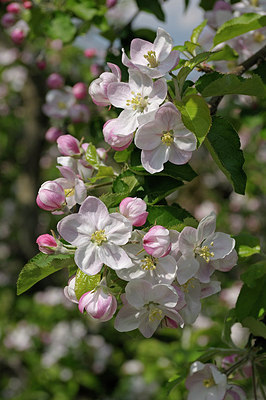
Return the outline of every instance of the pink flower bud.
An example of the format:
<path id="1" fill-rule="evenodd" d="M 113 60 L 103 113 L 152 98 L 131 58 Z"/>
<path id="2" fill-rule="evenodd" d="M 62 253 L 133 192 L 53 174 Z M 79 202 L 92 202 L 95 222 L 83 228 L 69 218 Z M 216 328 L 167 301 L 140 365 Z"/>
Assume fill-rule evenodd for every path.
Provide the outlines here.
<path id="1" fill-rule="evenodd" d="M 120 213 L 130 220 L 131 224 L 135 226 L 142 226 L 146 221 L 148 214 L 148 212 L 146 212 L 146 204 L 142 199 L 135 197 L 136 198 L 128 197 L 121 201 L 119 208 Z"/>
<path id="2" fill-rule="evenodd" d="M 89 93 L 92 99 L 95 104 L 101 106 L 106 106 L 111 104 L 107 95 L 107 92 L 109 84 L 114 83 L 120 82 L 121 78 L 121 72 L 120 68 L 116 65 L 111 63 L 107 63 L 112 72 L 103 72 L 100 76 L 100 77 L 96 79 L 90 84 L 89 89 Z"/>
<path id="3" fill-rule="evenodd" d="M 41 208 L 47 211 L 53 211 L 57 210 L 61 208 L 65 201 L 65 193 L 63 188 L 61 185 L 54 181 L 47 181 L 42 184 L 38 192 L 38 194 L 36 200 L 37 205 Z"/>
<path id="4" fill-rule="evenodd" d="M 24 1 L 23 5 L 25 9 L 31 9 L 32 7 L 32 2 L 30 1 Z"/>
<path id="5" fill-rule="evenodd" d="M 148 232 L 143 238 L 143 246 L 146 252 L 156 258 L 164 257 L 164 256 L 168 255 L 171 249 L 171 245 L 169 231 L 165 228 L 163 226 L 157 225 L 153 227 L 148 231 Z"/>
<path id="6" fill-rule="evenodd" d="M 115 132 L 119 132 L 119 126 L 117 123 L 117 119 L 111 119 L 113 120 L 109 120 L 104 124 L 103 129 L 103 133 L 105 142 L 109 144 L 113 149 L 117 151 L 121 151 L 127 148 L 131 143 L 133 139 L 133 133 L 132 133 L 125 135 L 120 135 L 115 133 Z"/>
<path id="7" fill-rule="evenodd" d="M 4 14 L 1 20 L 1 23 L 4 28 L 9 28 L 15 24 L 16 20 L 16 18 L 14 14 L 12 13 L 7 13 L 5 14 Z"/>
<path id="8" fill-rule="evenodd" d="M 117 4 L 117 0 L 106 0 L 106 6 L 107 8 L 111 8 L 115 6 Z"/>
<path id="9" fill-rule="evenodd" d="M 44 70 L 46 67 L 46 61 L 43 59 L 39 59 L 37 60 L 36 61 L 36 66 L 37 66 L 39 70 Z"/>
<path id="10" fill-rule="evenodd" d="M 107 151 L 103 148 L 97 148 L 96 150 L 97 154 L 101 160 L 105 161 L 106 160 L 108 156 Z"/>
<path id="11" fill-rule="evenodd" d="M 19 4 L 15 2 L 8 4 L 6 8 L 7 12 L 15 14 L 18 14 L 20 11 L 20 4 Z"/>
<path id="12" fill-rule="evenodd" d="M 68 283 L 68 287 L 67 285 L 64 289 L 64 294 L 67 299 L 74 303 L 78 303 L 78 302 L 75 291 L 75 284 L 76 276 L 72 276 L 69 280 Z"/>
<path id="13" fill-rule="evenodd" d="M 89 58 L 93 58 L 97 53 L 96 49 L 94 48 L 87 48 L 89 49 L 85 49 L 84 52 L 85 57 Z"/>
<path id="14" fill-rule="evenodd" d="M 96 77 L 97 76 L 101 73 L 99 72 L 102 72 L 102 70 L 100 66 L 98 64 L 94 63 L 90 66 L 90 71 L 92 75 Z"/>
<path id="15" fill-rule="evenodd" d="M 45 138 L 47 141 L 52 143 L 57 141 L 57 139 L 64 133 L 58 128 L 54 127 L 50 127 L 45 134 Z"/>
<path id="16" fill-rule="evenodd" d="M 36 243 L 38 244 L 39 248 L 40 251 L 45 254 L 54 254 L 57 247 L 57 243 L 55 239 L 52 235 L 46 234 L 42 234 L 44 235 L 41 235 L 37 238 Z"/>
<path id="17" fill-rule="evenodd" d="M 51 89 L 58 89 L 62 88 L 64 84 L 64 80 L 62 76 L 60 74 L 56 73 L 53 73 L 49 75 L 46 81 L 47 86 Z"/>
<path id="18" fill-rule="evenodd" d="M 84 82 L 79 82 L 75 84 L 72 89 L 73 95 L 74 95 L 76 99 L 80 100 L 85 98 L 87 95 L 87 87 Z"/>
<path id="19" fill-rule="evenodd" d="M 82 123 L 80 122 L 87 123 L 89 120 L 90 114 L 88 106 L 84 104 L 75 104 L 70 108 L 69 113 L 69 115 L 73 123 Z"/>
<path id="20" fill-rule="evenodd" d="M 82 295 L 79 301 L 79 310 L 82 314 L 85 309 L 88 314 L 92 317 L 101 321 L 107 321 L 111 319 L 115 312 L 117 308 L 117 302 L 114 296 L 106 292 L 106 290 L 99 286 L 95 291 L 91 291 L 86 293 Z"/>
<path id="21" fill-rule="evenodd" d="M 66 134 L 68 135 L 63 135 L 58 138 L 57 140 L 58 148 L 61 154 L 65 156 L 71 156 L 80 154 L 80 144 L 78 140 L 74 137 L 72 135 Z"/>
<path id="22" fill-rule="evenodd" d="M 11 38 L 15 44 L 22 44 L 22 42 L 23 42 L 25 38 L 25 34 L 23 30 L 19 28 L 15 28 L 11 33 Z"/>

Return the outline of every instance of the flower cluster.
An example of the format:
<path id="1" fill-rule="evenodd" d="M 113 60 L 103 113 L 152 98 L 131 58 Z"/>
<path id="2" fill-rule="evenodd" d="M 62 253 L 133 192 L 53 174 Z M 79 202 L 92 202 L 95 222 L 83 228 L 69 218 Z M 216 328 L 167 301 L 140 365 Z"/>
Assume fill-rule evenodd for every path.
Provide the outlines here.
<path id="1" fill-rule="evenodd" d="M 2 16 L 1 21 L 2 26 L 6 29 L 12 40 L 15 44 L 20 45 L 23 43 L 30 29 L 28 24 L 23 18 L 23 10 L 26 10 L 32 8 L 32 2 L 30 1 L 23 0 L 22 4 L 18 2 L 13 2 L 9 3 L 6 7 L 6 13 Z"/>
<path id="2" fill-rule="evenodd" d="M 108 63 L 111 72 L 105 72 L 90 84 L 89 92 L 94 103 L 100 106 L 112 105 L 123 110 L 118 117 L 107 121 L 102 129 L 105 141 L 115 150 L 123 150 L 129 146 L 134 139 L 135 144 L 141 151 L 141 161 L 144 168 L 151 174 L 162 171 L 167 160 L 176 165 L 184 164 L 189 161 L 197 144 L 196 137 L 184 125 L 179 111 L 174 104 L 166 102 L 167 86 L 164 76 L 174 68 L 179 63 L 179 52 L 173 49 L 173 42 L 171 37 L 163 28 L 158 28 L 156 39 L 153 43 L 140 39 L 132 39 L 129 59 L 123 49 L 122 62 L 128 68 L 129 78 L 128 83 L 121 82 L 121 73 L 118 66 Z"/>

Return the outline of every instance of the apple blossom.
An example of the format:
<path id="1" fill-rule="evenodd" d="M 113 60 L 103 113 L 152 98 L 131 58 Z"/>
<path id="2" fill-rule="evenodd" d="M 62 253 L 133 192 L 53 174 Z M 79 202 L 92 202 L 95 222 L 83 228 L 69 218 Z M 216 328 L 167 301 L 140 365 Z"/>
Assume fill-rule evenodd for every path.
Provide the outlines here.
<path id="1" fill-rule="evenodd" d="M 79 123 L 81 122 L 86 123 L 89 121 L 90 113 L 88 106 L 84 104 L 75 104 L 70 108 L 69 113 L 69 115 L 73 123 Z"/>
<path id="2" fill-rule="evenodd" d="M 190 227 L 185 227 L 180 234 L 179 239 L 179 250 L 182 254 L 177 263 L 178 264 L 177 279 L 180 284 L 183 284 L 196 275 L 201 265 L 202 260 L 207 263 L 222 259 L 233 251 L 236 241 L 227 234 L 219 232 L 215 233 L 216 223 L 216 216 L 214 212 L 212 212 L 200 221 L 197 229 Z"/>
<path id="3" fill-rule="evenodd" d="M 38 192 L 38 194 L 36 200 L 37 205 L 41 208 L 47 211 L 54 211 L 62 208 L 62 207 L 65 202 L 65 193 L 63 188 L 60 184 L 55 181 L 45 181 L 41 186 Z"/>
<path id="4" fill-rule="evenodd" d="M 107 91 L 107 96 L 110 101 L 110 103 L 116 107 L 124 109 L 116 120 L 118 124 L 119 134 L 122 135 L 132 133 L 141 125 L 153 119 L 154 114 L 166 97 L 167 89 L 166 79 L 162 78 L 154 82 L 151 78 L 137 70 L 129 70 L 129 82 L 125 83 L 121 82 L 117 83 L 109 83 Z"/>
<path id="5" fill-rule="evenodd" d="M 123 135 L 125 134 L 121 135 L 119 133 L 124 126 L 123 122 L 122 122 L 121 123 L 118 118 L 109 120 L 104 124 L 103 129 L 103 134 L 105 142 L 109 144 L 113 149 L 117 151 L 121 151 L 129 147 L 129 146 L 132 142 L 133 138 L 133 132 Z"/>
<path id="6" fill-rule="evenodd" d="M 215 4 L 212 11 L 208 11 L 205 13 L 205 17 L 207 20 L 210 27 L 216 30 L 224 23 L 229 20 L 233 18 L 233 13 L 232 6 L 226 2 L 222 0 L 218 0 Z"/>
<path id="7" fill-rule="evenodd" d="M 84 53 L 85 57 L 89 58 L 93 58 L 97 53 L 97 50 L 94 48 L 88 48 L 84 50 Z"/>
<path id="8" fill-rule="evenodd" d="M 188 395 L 187 400 L 207 400 L 211 399 L 216 400 L 223 400 L 226 392 L 227 386 L 227 379 L 226 375 L 221 373 L 214 365 L 210 364 L 204 364 L 198 361 L 197 361 L 192 364 L 190 369 L 190 373 L 186 380 L 186 387 L 189 391 Z"/>
<path id="9" fill-rule="evenodd" d="M 145 338 L 149 338 L 152 336 L 164 318 L 168 317 L 175 321 L 179 327 L 183 325 L 183 321 L 179 313 L 174 308 L 177 304 L 179 300 L 179 296 L 171 285 L 161 284 L 152 285 L 149 281 L 138 279 L 134 279 L 128 283 L 125 289 L 126 296 L 123 297 L 123 301 L 124 305 L 117 315 L 114 326 L 120 332 L 127 332 L 138 328 Z"/>
<path id="10" fill-rule="evenodd" d="M 44 235 L 41 235 L 37 238 L 36 243 L 38 244 L 39 248 L 40 251 L 45 254 L 54 254 L 57 248 L 57 242 L 55 238 L 51 235 L 47 234 L 42 234 Z"/>
<path id="11" fill-rule="evenodd" d="M 57 157 L 57 161 L 59 165 L 61 165 L 65 167 L 69 167 L 75 174 L 83 180 L 85 181 L 89 180 L 92 176 L 95 170 L 86 160 L 82 158 L 78 159 L 71 156 L 60 156 L 62 157 Z"/>
<path id="12" fill-rule="evenodd" d="M 20 13 L 21 9 L 20 4 L 15 2 L 11 2 L 13 3 L 8 4 L 6 8 L 7 12 L 10 13 L 16 14 Z"/>
<path id="13" fill-rule="evenodd" d="M 71 156 L 80 154 L 80 143 L 76 138 L 71 135 L 67 134 L 67 135 L 60 136 L 57 140 L 58 149 L 62 155 L 67 156 Z"/>
<path id="14" fill-rule="evenodd" d="M 4 28 L 9 28 L 15 24 L 16 20 L 16 18 L 14 14 L 11 13 L 7 13 L 3 15 L 1 19 L 1 24 L 2 24 Z"/>
<path id="15" fill-rule="evenodd" d="M 228 385 L 229 387 L 226 392 L 226 394 L 223 400 L 246 400 L 246 395 L 243 389 L 240 387 L 236 385 Z"/>
<path id="16" fill-rule="evenodd" d="M 14 28 L 11 33 L 11 38 L 15 44 L 22 44 L 24 40 L 26 35 L 25 34 L 23 30 L 19 28 Z"/>
<path id="17" fill-rule="evenodd" d="M 120 202 L 119 209 L 120 213 L 130 220 L 131 224 L 135 226 L 141 226 L 145 224 L 148 214 L 146 210 L 147 206 L 144 200 L 141 199 L 136 197 L 132 198 L 133 197 L 127 197 Z"/>
<path id="18" fill-rule="evenodd" d="M 45 138 L 47 141 L 52 143 L 57 141 L 57 139 L 64 133 L 58 128 L 54 127 L 50 127 L 46 132 L 45 134 Z"/>
<path id="19" fill-rule="evenodd" d="M 158 225 L 152 227 L 145 235 L 143 238 L 143 246 L 146 252 L 150 255 L 157 258 L 162 257 L 164 257 L 169 254 L 169 253 L 171 249 L 171 244 L 169 230 L 168 230 L 162 226 Z"/>
<path id="20" fill-rule="evenodd" d="M 117 302 L 115 298 L 112 294 L 108 293 L 108 288 L 104 285 L 100 285 L 100 286 L 91 291 L 84 293 L 81 297 L 79 301 L 79 310 L 82 314 L 85 309 L 88 314 L 93 318 L 103 322 L 111 319 L 116 311 L 117 307 Z"/>
<path id="21" fill-rule="evenodd" d="M 46 81 L 47 86 L 51 89 L 58 89 L 62 88 L 64 84 L 64 80 L 62 76 L 60 74 L 56 73 L 53 73 L 49 75 Z"/>
<path id="22" fill-rule="evenodd" d="M 170 35 L 163 29 L 159 27 L 157 31 L 157 35 L 153 43 L 140 39 L 133 39 L 130 48 L 130 55 L 131 59 L 128 58 L 123 50 L 122 60 L 123 64 L 130 68 L 134 68 L 151 77 L 152 78 L 158 78 L 163 76 L 177 65 L 179 60 L 179 52 L 175 50 L 172 50 L 173 46 L 173 41 Z"/>
<path id="23" fill-rule="evenodd" d="M 63 188 L 66 196 L 65 200 L 67 205 L 70 209 L 76 204 L 80 204 L 84 201 L 87 196 L 87 190 L 85 184 L 69 167 L 65 167 L 57 167 L 60 171 L 63 177 L 64 178 L 59 178 L 54 181 L 60 184 Z"/>
<path id="24" fill-rule="evenodd" d="M 49 91 L 46 96 L 46 102 L 43 106 L 42 109 L 44 113 L 48 116 L 52 118 L 62 119 L 68 117 L 70 108 L 74 105 L 75 101 L 75 100 L 74 96 L 70 92 L 63 90 L 54 89 Z"/>
<path id="25" fill-rule="evenodd" d="M 94 103 L 99 106 L 105 106 L 110 105 L 110 102 L 107 95 L 107 90 L 110 83 L 116 82 L 120 82 L 121 80 L 121 72 L 120 68 L 116 65 L 111 63 L 107 63 L 108 66 L 111 70 L 111 72 L 103 72 L 100 76 L 100 77 L 96 79 L 90 84 L 89 89 L 89 93 Z"/>
<path id="26" fill-rule="evenodd" d="M 73 276 L 69 279 L 67 287 L 66 285 L 64 289 L 64 294 L 67 299 L 74 303 L 77 303 L 78 305 L 78 300 L 75 293 L 75 284 L 76 276 Z"/>
<path id="27" fill-rule="evenodd" d="M 23 3 L 23 7 L 26 9 L 31 9 L 32 7 L 33 6 L 31 1 L 24 1 Z"/>
<path id="28" fill-rule="evenodd" d="M 135 143 L 138 148 L 142 149 L 141 160 L 143 167 L 152 174 L 163 170 L 164 166 L 163 164 L 169 160 L 171 162 L 178 165 L 187 163 L 191 157 L 192 151 L 196 149 L 197 141 L 195 135 L 188 130 L 183 124 L 180 113 L 172 103 L 164 103 L 156 112 L 154 120 L 140 126 L 135 137 Z"/>
<path id="29" fill-rule="evenodd" d="M 87 95 L 87 87 L 84 82 L 79 82 L 75 84 L 72 89 L 73 95 L 74 95 L 76 99 L 80 100 L 85 98 Z"/>
<path id="30" fill-rule="evenodd" d="M 130 259 L 124 250 L 120 246 L 126 244 L 131 236 L 132 226 L 125 217 L 118 213 L 109 214 L 105 205 L 97 197 L 88 196 L 82 204 L 77 214 L 70 215 L 62 219 L 58 224 L 58 231 L 65 240 L 77 247 L 75 254 L 75 261 L 79 268 L 85 273 L 89 275 L 94 275 L 98 273 L 104 264 L 115 270 L 130 267 L 132 264 Z"/>

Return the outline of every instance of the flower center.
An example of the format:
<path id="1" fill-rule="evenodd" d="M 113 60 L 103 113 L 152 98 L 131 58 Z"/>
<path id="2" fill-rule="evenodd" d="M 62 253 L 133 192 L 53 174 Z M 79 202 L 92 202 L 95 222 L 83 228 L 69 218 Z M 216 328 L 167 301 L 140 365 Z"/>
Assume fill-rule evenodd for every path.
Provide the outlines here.
<path id="1" fill-rule="evenodd" d="M 173 131 L 169 131 L 167 132 L 163 132 L 163 136 L 161 138 L 162 143 L 166 145 L 167 146 L 171 146 L 174 140 L 173 133 Z"/>
<path id="2" fill-rule="evenodd" d="M 67 108 L 66 105 L 63 101 L 59 101 L 57 104 L 58 108 L 62 110 Z"/>
<path id="3" fill-rule="evenodd" d="M 157 259 L 151 256 L 145 256 L 144 259 L 141 260 L 142 264 L 141 265 L 142 269 L 146 271 L 150 270 L 154 270 L 156 269 L 156 265 Z"/>
<path id="4" fill-rule="evenodd" d="M 75 188 L 68 188 L 70 189 L 65 189 L 64 192 L 66 197 L 69 197 L 74 195 L 75 193 Z"/>
<path id="5" fill-rule="evenodd" d="M 158 66 L 159 64 L 159 63 L 156 58 L 156 54 L 155 51 L 148 51 L 147 54 L 144 55 L 144 57 L 147 61 L 148 62 L 147 66 L 151 68 L 154 68 Z"/>
<path id="6" fill-rule="evenodd" d="M 144 112 L 145 109 L 149 103 L 148 102 L 148 96 L 142 97 L 141 93 L 134 94 L 136 93 L 133 90 L 131 93 L 134 97 L 133 96 L 131 100 L 127 100 L 126 103 L 127 107 L 128 106 L 132 105 L 132 109 L 135 111 Z"/>
<path id="7" fill-rule="evenodd" d="M 160 321 L 163 317 L 163 315 L 162 310 L 156 307 L 152 307 L 154 308 L 150 309 L 149 314 L 149 322 L 156 322 L 154 321 L 158 320 Z"/>
<path id="8" fill-rule="evenodd" d="M 254 40 L 259 43 L 263 42 L 265 39 L 265 35 L 264 35 L 260 32 L 254 32 L 253 35 Z"/>
<path id="9" fill-rule="evenodd" d="M 209 247 L 207 246 L 198 247 L 200 246 L 196 247 L 194 251 L 196 255 L 198 255 L 204 259 L 207 263 L 210 261 L 210 257 L 214 257 L 214 252 L 211 252 Z M 213 246 L 213 242 L 211 242 L 210 245 Z"/>
<path id="10" fill-rule="evenodd" d="M 92 242 L 97 244 L 98 246 L 102 245 L 103 242 L 107 242 L 107 238 L 105 234 L 105 230 L 98 230 L 100 231 L 95 231 L 91 236 L 91 240 Z"/>
<path id="11" fill-rule="evenodd" d="M 215 385 L 214 379 L 212 378 L 208 379 L 204 379 L 203 381 L 203 385 L 207 388 L 209 388 Z"/>
<path id="12" fill-rule="evenodd" d="M 195 284 L 194 283 L 195 279 L 193 278 L 190 279 L 185 283 L 182 285 L 181 286 L 181 290 L 182 288 L 183 292 L 188 293 L 190 288 L 193 288 L 191 289 L 195 288 Z"/>
<path id="13" fill-rule="evenodd" d="M 254 7 L 258 7 L 259 3 L 259 0 L 251 0 L 251 5 Z"/>

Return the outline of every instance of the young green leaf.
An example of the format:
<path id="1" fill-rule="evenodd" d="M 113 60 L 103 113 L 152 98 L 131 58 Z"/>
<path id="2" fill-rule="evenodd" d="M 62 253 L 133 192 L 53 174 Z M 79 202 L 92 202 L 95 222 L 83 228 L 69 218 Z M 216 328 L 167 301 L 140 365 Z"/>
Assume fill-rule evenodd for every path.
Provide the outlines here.
<path id="1" fill-rule="evenodd" d="M 93 144 L 90 143 L 87 148 L 85 156 L 87 162 L 92 166 L 98 168 L 99 166 L 99 161 L 97 153 L 96 148 Z"/>
<path id="2" fill-rule="evenodd" d="M 64 42 L 62 43 L 67 43 L 73 40 L 77 30 L 74 24 L 72 23 L 70 15 L 61 12 L 57 12 L 54 17 L 54 18 L 51 19 L 50 23 L 47 27 L 47 29 L 46 34 L 53 39 L 60 39 Z"/>
<path id="3" fill-rule="evenodd" d="M 255 287 L 257 283 L 257 279 L 258 281 L 266 275 L 266 260 L 264 260 L 250 266 L 241 276 L 241 278 L 245 284 L 251 288 Z"/>
<path id="4" fill-rule="evenodd" d="M 85 293 L 94 289 L 99 284 L 101 277 L 100 273 L 92 276 L 91 276 L 84 273 L 78 268 L 76 275 L 75 282 L 75 293 L 78 300 L 79 300 L 81 296 Z"/>
<path id="5" fill-rule="evenodd" d="M 20 295 L 26 291 L 34 285 L 41 280 L 54 273 L 62 269 L 62 268 L 74 266 L 75 264 L 73 255 L 66 254 L 46 255 L 48 254 L 39 253 L 34 257 L 24 266 L 19 275 L 17 283 L 17 294 Z"/>
<path id="6" fill-rule="evenodd" d="M 205 141 L 206 146 L 211 154 L 214 160 L 218 166 L 227 177 L 232 184 L 236 192 L 240 194 L 245 194 L 246 180 L 247 180 L 246 175 L 243 169 L 244 157 L 241 149 L 240 148 L 240 141 L 237 133 L 229 122 L 220 117 L 213 117 L 213 123 L 211 128 Z"/>
<path id="7" fill-rule="evenodd" d="M 247 317 L 242 321 L 242 325 L 245 327 L 247 327 L 254 336 L 259 337 L 263 337 L 265 340 L 266 338 L 266 325 L 261 321 L 257 320 L 253 317 Z"/>
<path id="8" fill-rule="evenodd" d="M 258 318 L 261 309 L 266 310 L 266 293 L 265 289 L 266 281 L 266 275 L 264 277 L 256 281 L 256 286 L 251 288 L 245 284 L 243 286 L 240 292 L 236 305 L 236 315 L 240 323 L 244 319 L 249 316 L 253 316 L 254 318 Z"/>
<path id="9" fill-rule="evenodd" d="M 194 29 L 192 33 L 191 38 L 190 37 L 191 42 L 196 43 L 198 42 L 198 39 L 202 31 L 206 25 L 207 23 L 207 19 L 205 19 L 200 25 L 195 28 Z"/>

